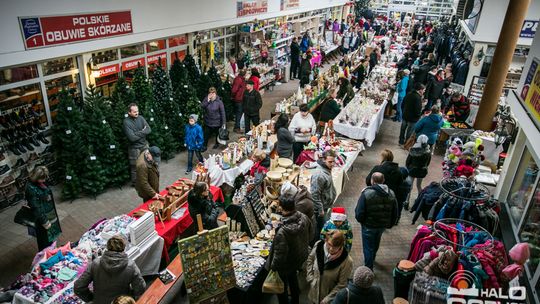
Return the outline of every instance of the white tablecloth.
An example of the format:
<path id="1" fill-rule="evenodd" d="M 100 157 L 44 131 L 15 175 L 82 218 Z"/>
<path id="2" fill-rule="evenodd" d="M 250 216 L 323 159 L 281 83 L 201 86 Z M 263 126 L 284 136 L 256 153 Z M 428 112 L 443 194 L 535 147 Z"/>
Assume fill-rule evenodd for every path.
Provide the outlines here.
<path id="1" fill-rule="evenodd" d="M 340 123 L 339 119 L 344 113 L 343 109 L 334 120 L 334 130 L 347 137 L 358 140 L 365 140 L 368 146 L 371 146 L 376 137 L 376 135 L 384 119 L 384 111 L 388 102 L 385 100 L 380 107 L 378 112 L 374 114 L 367 127 L 353 126 L 347 123 Z"/>
<path id="2" fill-rule="evenodd" d="M 246 174 L 250 170 L 254 163 L 250 159 L 246 159 L 236 167 L 224 170 L 218 166 L 214 166 L 211 170 L 209 167 L 210 184 L 213 186 L 219 187 L 224 184 L 227 184 L 234 187 L 234 182 L 236 178 L 242 174 Z M 197 172 L 193 171 L 192 175 L 192 179 L 195 180 L 198 174 Z"/>

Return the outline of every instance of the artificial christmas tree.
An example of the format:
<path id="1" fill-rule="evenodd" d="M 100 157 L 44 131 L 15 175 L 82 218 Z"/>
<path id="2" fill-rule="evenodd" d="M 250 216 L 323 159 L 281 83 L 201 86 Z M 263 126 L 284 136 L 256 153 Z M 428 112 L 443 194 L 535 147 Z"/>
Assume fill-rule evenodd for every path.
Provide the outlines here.
<path id="1" fill-rule="evenodd" d="M 148 116 L 153 103 L 153 96 L 152 89 L 145 74 L 144 70 L 141 66 L 135 70 L 134 77 L 132 83 L 132 87 L 136 102 L 138 106 L 139 110 L 139 115 L 142 115 L 144 117 Z"/>
<path id="2" fill-rule="evenodd" d="M 107 186 L 122 186 L 129 178 L 129 172 L 130 168 L 125 150 L 121 150 L 111 127 L 107 121 L 105 113 L 110 110 L 110 106 L 106 101 L 96 90 L 94 86 L 90 86 L 86 92 L 84 111 L 85 115 L 84 132 L 87 144 L 92 147 L 96 157 L 100 159 L 105 172 L 106 182 Z"/>
<path id="3" fill-rule="evenodd" d="M 165 130 L 163 135 L 165 146 L 160 147 L 166 156 L 171 156 L 164 159 L 168 159 L 172 157 L 174 153 L 178 151 L 180 146 L 182 133 L 184 133 L 179 130 L 183 130 L 180 114 L 180 109 L 178 105 L 174 100 L 172 96 L 172 89 L 169 77 L 165 70 L 159 65 L 154 72 L 152 80 L 153 93 L 155 104 L 154 109 L 156 110 Z"/>
<path id="4" fill-rule="evenodd" d="M 201 102 L 208 94 L 208 89 L 213 86 L 212 81 L 207 72 L 204 73 L 202 73 L 199 79 L 197 89 L 197 96 Z"/>
<path id="5" fill-rule="evenodd" d="M 169 74 L 170 75 L 173 101 L 175 102 L 178 108 L 179 125 L 177 129 L 175 125 L 176 133 L 172 133 L 178 141 L 181 147 L 184 148 L 184 124 L 186 123 L 188 115 L 186 111 L 187 107 L 188 93 L 187 87 L 189 86 L 189 80 L 187 68 L 185 66 L 177 57 L 171 66 Z"/>
<path id="6" fill-rule="evenodd" d="M 82 115 L 79 107 L 74 102 L 73 98 L 65 88 L 59 94 L 59 103 L 57 109 L 56 123 L 53 126 L 53 145 L 57 152 L 57 156 L 60 172 L 64 175 L 69 176 L 73 179 L 78 180 L 79 171 L 78 169 L 83 157 L 80 151 L 85 149 L 85 145 L 80 127 L 82 124 Z M 63 188 L 62 195 L 63 199 L 74 199 L 80 196 L 80 187 L 67 183 L 65 188 Z M 67 167 L 71 168 L 69 174 L 67 172 Z"/>
<path id="7" fill-rule="evenodd" d="M 190 54 L 188 49 L 188 53 L 184 58 L 183 62 L 186 67 L 188 71 L 188 76 L 191 84 L 192 83 L 197 83 L 201 74 L 192 55 Z"/>
<path id="8" fill-rule="evenodd" d="M 78 197 L 82 190 L 82 189 L 77 171 L 78 165 L 74 166 L 68 163 L 65 167 L 65 179 L 62 185 L 62 199 L 67 200 L 73 200 Z"/>
<path id="9" fill-rule="evenodd" d="M 105 190 L 106 184 L 107 183 L 106 172 L 102 164 L 102 160 L 95 155 L 93 147 L 90 146 L 83 155 L 85 156 L 81 164 L 80 168 L 81 170 L 80 179 L 83 190 L 86 194 L 92 195 L 94 198 Z"/>
<path id="10" fill-rule="evenodd" d="M 129 83 L 122 77 L 120 77 L 117 82 L 114 90 L 110 98 L 110 102 L 111 110 L 107 112 L 104 112 L 111 127 L 115 137 L 119 145 L 118 149 L 122 151 L 125 155 L 126 159 L 128 158 L 127 154 L 128 142 L 127 138 L 123 130 L 123 121 L 127 114 L 129 104 L 134 103 L 135 99 L 133 91 L 129 86 Z"/>

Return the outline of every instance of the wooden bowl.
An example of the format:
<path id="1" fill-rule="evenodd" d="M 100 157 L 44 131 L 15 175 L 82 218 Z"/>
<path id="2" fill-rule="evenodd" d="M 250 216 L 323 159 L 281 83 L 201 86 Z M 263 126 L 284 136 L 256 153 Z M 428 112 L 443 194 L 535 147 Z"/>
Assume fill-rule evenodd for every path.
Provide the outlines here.
<path id="1" fill-rule="evenodd" d="M 276 172 L 283 174 L 284 173 L 286 173 L 286 169 L 281 167 L 277 167 L 271 171 Z"/>
<path id="2" fill-rule="evenodd" d="M 285 158 L 278 158 L 278 165 L 281 167 L 285 168 L 289 168 L 293 166 L 293 161 L 291 159 Z"/>
<path id="3" fill-rule="evenodd" d="M 272 187 L 268 186 L 265 189 L 266 196 L 270 199 L 273 200 L 278 199 L 278 195 Z"/>
<path id="4" fill-rule="evenodd" d="M 282 174 L 281 172 L 273 171 L 269 171 L 266 175 L 270 180 L 275 181 L 281 181 L 282 179 Z"/>

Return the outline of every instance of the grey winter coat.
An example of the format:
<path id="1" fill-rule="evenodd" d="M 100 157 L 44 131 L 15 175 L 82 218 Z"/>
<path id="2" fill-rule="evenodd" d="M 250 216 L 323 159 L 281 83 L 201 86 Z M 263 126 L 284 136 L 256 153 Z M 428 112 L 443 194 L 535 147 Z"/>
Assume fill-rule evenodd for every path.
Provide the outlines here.
<path id="1" fill-rule="evenodd" d="M 272 245 L 267 263 L 267 269 L 277 271 L 283 274 L 288 274 L 297 270 L 301 269 L 309 254 L 309 242 L 311 238 L 311 234 L 309 234 L 309 219 L 302 213 L 296 211 L 289 216 L 283 217 L 281 225 L 277 229 Z"/>
<path id="2" fill-rule="evenodd" d="M 334 203 L 336 196 L 336 190 L 334 186 L 331 171 L 324 163 L 320 158 L 317 162 L 318 166 L 316 173 L 312 175 L 311 180 L 311 193 L 313 198 L 315 215 L 317 215 L 331 207 Z"/>
<path id="3" fill-rule="evenodd" d="M 295 141 L 295 138 L 287 128 L 280 128 L 277 132 L 277 152 L 279 157 L 288 158 L 292 158 L 293 150 L 292 146 Z"/>
<path id="4" fill-rule="evenodd" d="M 130 148 L 135 149 L 141 150 L 148 147 L 148 143 L 145 137 L 151 133 L 151 128 L 143 117 L 139 115 L 137 118 L 133 118 L 130 116 L 126 117 L 123 122 L 123 130 L 130 143 Z"/>
<path id="5" fill-rule="evenodd" d="M 219 96 L 218 95 L 214 101 L 208 101 L 208 97 L 205 97 L 201 105 L 204 111 L 204 121 L 206 126 L 211 127 L 220 127 L 225 124 L 226 120 L 224 105 Z"/>
<path id="6" fill-rule="evenodd" d="M 126 253 L 110 251 L 105 251 L 102 257 L 95 259 L 92 263 L 88 265 L 86 270 L 74 284 L 74 291 L 76 295 L 86 302 L 93 301 L 94 304 L 110 304 L 117 296 L 124 295 L 129 295 L 138 297 L 144 293 L 146 285 L 138 267 L 133 261 L 128 259 Z M 89 288 L 90 283 L 93 283 L 93 293 Z"/>

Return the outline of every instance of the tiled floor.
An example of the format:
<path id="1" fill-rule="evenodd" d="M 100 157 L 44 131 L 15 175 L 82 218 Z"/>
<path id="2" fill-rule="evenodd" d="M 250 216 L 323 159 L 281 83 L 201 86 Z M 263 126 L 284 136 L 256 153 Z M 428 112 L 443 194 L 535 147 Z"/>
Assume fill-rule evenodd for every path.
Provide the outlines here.
<path id="1" fill-rule="evenodd" d="M 61 219 L 63 233 L 59 241 L 61 243 L 77 240 L 92 224 L 102 218 L 108 218 L 130 211 L 141 202 L 133 188 L 127 186 L 120 189 L 111 189 L 95 198 L 81 198 L 71 202 L 57 202 L 57 206 Z M 363 265 L 363 257 L 361 245 L 360 227 L 354 218 L 354 209 L 361 191 L 365 186 L 365 177 L 372 167 L 379 162 L 378 154 L 382 149 L 387 148 L 393 150 L 397 163 L 404 164 L 407 153 L 396 145 L 399 131 L 399 124 L 385 119 L 374 143 L 356 161 L 352 170 L 348 174 L 348 180 L 340 197 L 337 204 L 346 207 L 351 222 L 354 230 L 354 238 L 352 254 L 356 266 Z M 0 265 L 0 286 L 5 286 L 12 282 L 19 274 L 26 272 L 37 249 L 34 239 L 28 236 L 24 227 L 13 223 L 13 217 L 19 207 L 12 207 L 0 213 Z M 383 288 L 386 300 L 389 304 L 393 296 L 393 288 L 392 269 L 400 260 L 406 257 L 412 237 L 416 227 L 410 224 L 411 216 L 408 212 L 404 212 L 399 225 L 385 232 L 375 265 L 376 283 Z M 271 111 L 275 108 L 275 103 L 289 96 L 297 90 L 298 81 L 295 80 L 280 86 L 276 86 L 272 92 L 268 92 L 263 96 L 264 104 L 261 114 L 263 119 L 268 119 Z M 184 177 L 186 153 L 181 153 L 161 166 L 161 186 L 164 187 L 180 177 Z M 431 163 L 430 173 L 424 182 L 424 186 L 433 180 L 439 180 L 442 175 L 440 164 L 441 160 L 440 156 L 434 156 Z M 301 301 L 307 303 L 304 292 Z M 416 198 L 416 190 L 413 190 L 412 199 Z M 269 302 L 278 302 L 275 297 Z M 230 135 L 236 136 L 232 131 Z M 228 129 L 233 129 L 231 124 Z"/>

